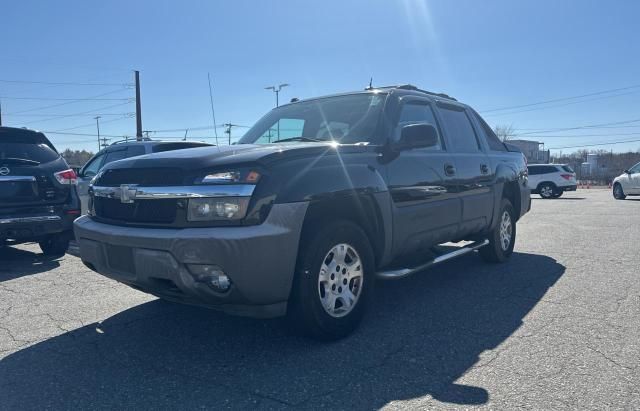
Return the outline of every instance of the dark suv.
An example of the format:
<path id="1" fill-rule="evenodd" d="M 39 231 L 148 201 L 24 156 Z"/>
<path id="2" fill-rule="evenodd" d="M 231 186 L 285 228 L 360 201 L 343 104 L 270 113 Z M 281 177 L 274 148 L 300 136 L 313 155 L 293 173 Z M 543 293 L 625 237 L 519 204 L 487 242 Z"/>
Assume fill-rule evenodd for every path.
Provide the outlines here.
<path id="1" fill-rule="evenodd" d="M 94 178 L 90 193 L 89 216 L 80 217 L 74 225 L 82 260 L 89 268 L 131 286 L 170 300 L 202 305 L 235 314 L 262 317 L 288 316 L 294 326 L 315 337 L 328 339 L 346 336 L 358 323 L 370 301 L 375 279 L 398 279 L 477 249 L 484 260 L 503 262 L 513 253 L 517 221 L 531 207 L 525 158 L 517 148 L 503 144 L 474 110 L 450 97 L 407 85 L 374 89 L 295 102 L 274 109 L 256 123 L 236 145 L 173 151 L 124 160 L 108 165 Z M 458 247 L 437 245 L 457 241 Z"/>
<path id="2" fill-rule="evenodd" d="M 60 255 L 64 254 L 73 235 L 72 222 L 80 213 L 80 205 L 76 190 L 76 174 L 67 164 L 44 134 L 32 130 L 4 127 L 0 127 L 0 245 L 37 241 L 45 255 Z"/>

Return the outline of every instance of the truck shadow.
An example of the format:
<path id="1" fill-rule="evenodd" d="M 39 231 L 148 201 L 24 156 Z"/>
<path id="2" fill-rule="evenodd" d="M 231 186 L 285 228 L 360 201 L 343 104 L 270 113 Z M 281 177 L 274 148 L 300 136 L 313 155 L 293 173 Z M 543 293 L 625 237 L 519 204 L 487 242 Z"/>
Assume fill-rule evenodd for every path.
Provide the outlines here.
<path id="1" fill-rule="evenodd" d="M 60 264 L 57 258 L 51 257 L 47 257 L 42 254 L 32 252 L 27 250 L 7 246 L 0 248 L 0 282 L 6 281 L 25 276 L 41 273 L 57 268 Z"/>
<path id="2" fill-rule="evenodd" d="M 0 404 L 8 409 L 106 409 L 287 408 L 373 409 L 381 407 L 391 401 L 430 396 L 447 403 L 467 405 L 488 403 L 490 394 L 485 388 L 456 384 L 457 380 L 480 361 L 480 355 L 504 342 L 521 326 L 525 317 L 564 273 L 564 267 L 553 259 L 542 255 L 515 253 L 509 263 L 488 266 L 472 255 L 401 281 L 379 283 L 373 307 L 360 329 L 350 337 L 336 343 L 320 343 L 288 334 L 278 321 L 264 321 L 230 317 L 204 309 L 167 303 L 157 300 L 122 311 L 100 323 L 86 326 L 25 348 L 4 358 L 0 367 Z"/>

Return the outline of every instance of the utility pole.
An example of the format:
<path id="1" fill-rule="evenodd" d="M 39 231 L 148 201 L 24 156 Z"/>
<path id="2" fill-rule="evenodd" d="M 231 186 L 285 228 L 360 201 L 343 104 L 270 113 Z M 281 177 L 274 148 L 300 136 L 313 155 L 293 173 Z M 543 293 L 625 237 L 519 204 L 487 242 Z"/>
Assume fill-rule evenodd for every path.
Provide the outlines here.
<path id="1" fill-rule="evenodd" d="M 228 123 L 223 124 L 223 126 L 227 129 L 223 132 L 228 135 L 228 144 L 231 145 L 231 131 L 233 127 L 241 127 L 241 126 L 234 124 Z"/>
<path id="2" fill-rule="evenodd" d="M 276 107 L 280 106 L 279 105 L 279 92 L 285 87 L 290 86 L 290 84 L 284 83 L 277 86 L 271 86 L 265 87 L 265 90 L 271 90 L 275 93 L 276 97 Z"/>
<path id="3" fill-rule="evenodd" d="M 93 118 L 96 120 L 97 132 L 98 147 L 98 151 L 100 151 L 101 147 L 100 138 L 99 119 L 102 117 L 98 116 L 97 116 Z"/>
<path id="4" fill-rule="evenodd" d="M 139 70 L 134 71 L 135 75 L 135 80 L 136 102 L 136 138 L 138 141 L 142 140 L 142 131 L 141 108 L 140 87 L 139 74 Z"/>
<path id="5" fill-rule="evenodd" d="M 0 99 L 0 128 L 2 125 L 2 104 Z"/>

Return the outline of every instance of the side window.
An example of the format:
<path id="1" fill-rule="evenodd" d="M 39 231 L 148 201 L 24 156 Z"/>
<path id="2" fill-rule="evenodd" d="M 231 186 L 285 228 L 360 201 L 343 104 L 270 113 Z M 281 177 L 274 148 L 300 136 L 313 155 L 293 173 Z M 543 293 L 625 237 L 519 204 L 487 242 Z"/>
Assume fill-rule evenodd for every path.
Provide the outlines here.
<path id="1" fill-rule="evenodd" d="M 127 152 L 126 148 L 121 150 L 108 152 L 106 155 L 104 165 L 108 164 L 112 162 L 126 158 Z"/>
<path id="2" fill-rule="evenodd" d="M 640 173 L 640 163 L 634 166 L 629 170 L 631 173 L 632 174 L 636 173 Z"/>
<path id="3" fill-rule="evenodd" d="M 297 137 L 303 137 L 305 121 L 304 119 L 298 119 L 282 118 L 275 123 L 261 136 L 255 142 L 255 144 L 263 144 L 273 142 L 279 139 L 283 139 Z"/>
<path id="4" fill-rule="evenodd" d="M 474 111 L 475 116 L 481 126 L 481 130 L 490 149 L 494 151 L 507 151 L 505 146 L 495 134 L 495 133 L 479 114 Z"/>
<path id="5" fill-rule="evenodd" d="M 539 167 L 534 167 L 530 166 L 529 168 L 528 166 L 528 174 L 531 175 L 536 175 L 540 174 L 540 172 Z"/>
<path id="6" fill-rule="evenodd" d="M 83 167 L 82 173 L 83 177 L 90 178 L 94 177 L 98 172 L 101 167 L 104 158 L 104 154 L 100 154 L 92 159 L 88 164 Z"/>
<path id="7" fill-rule="evenodd" d="M 400 136 L 402 127 L 410 124 L 421 123 L 427 123 L 432 125 L 438 132 L 438 127 L 431 105 L 414 102 L 409 102 L 402 107 L 399 120 L 396 129 L 396 141 Z M 426 149 L 430 150 L 442 150 L 442 140 L 440 135 L 438 135 L 438 145 Z"/>
<path id="8" fill-rule="evenodd" d="M 127 148 L 127 152 L 126 156 L 127 158 L 137 156 L 144 155 L 145 153 L 145 147 L 141 145 L 132 145 Z"/>
<path id="9" fill-rule="evenodd" d="M 451 108 L 445 107 L 439 107 L 439 112 L 442 118 L 444 130 L 452 146 L 452 151 L 467 153 L 479 152 L 480 149 L 476 135 L 467 115 L 463 109 Z"/>

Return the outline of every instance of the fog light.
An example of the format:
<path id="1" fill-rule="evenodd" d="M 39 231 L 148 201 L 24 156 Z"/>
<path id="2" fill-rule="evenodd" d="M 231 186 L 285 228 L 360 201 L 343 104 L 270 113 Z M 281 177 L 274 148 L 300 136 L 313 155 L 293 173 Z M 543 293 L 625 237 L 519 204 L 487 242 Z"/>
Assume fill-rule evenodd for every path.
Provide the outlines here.
<path id="1" fill-rule="evenodd" d="M 204 283 L 216 291 L 221 292 L 225 292 L 229 290 L 231 286 L 231 281 L 221 268 L 215 265 L 195 264 L 187 264 L 188 268 L 197 282 Z"/>

